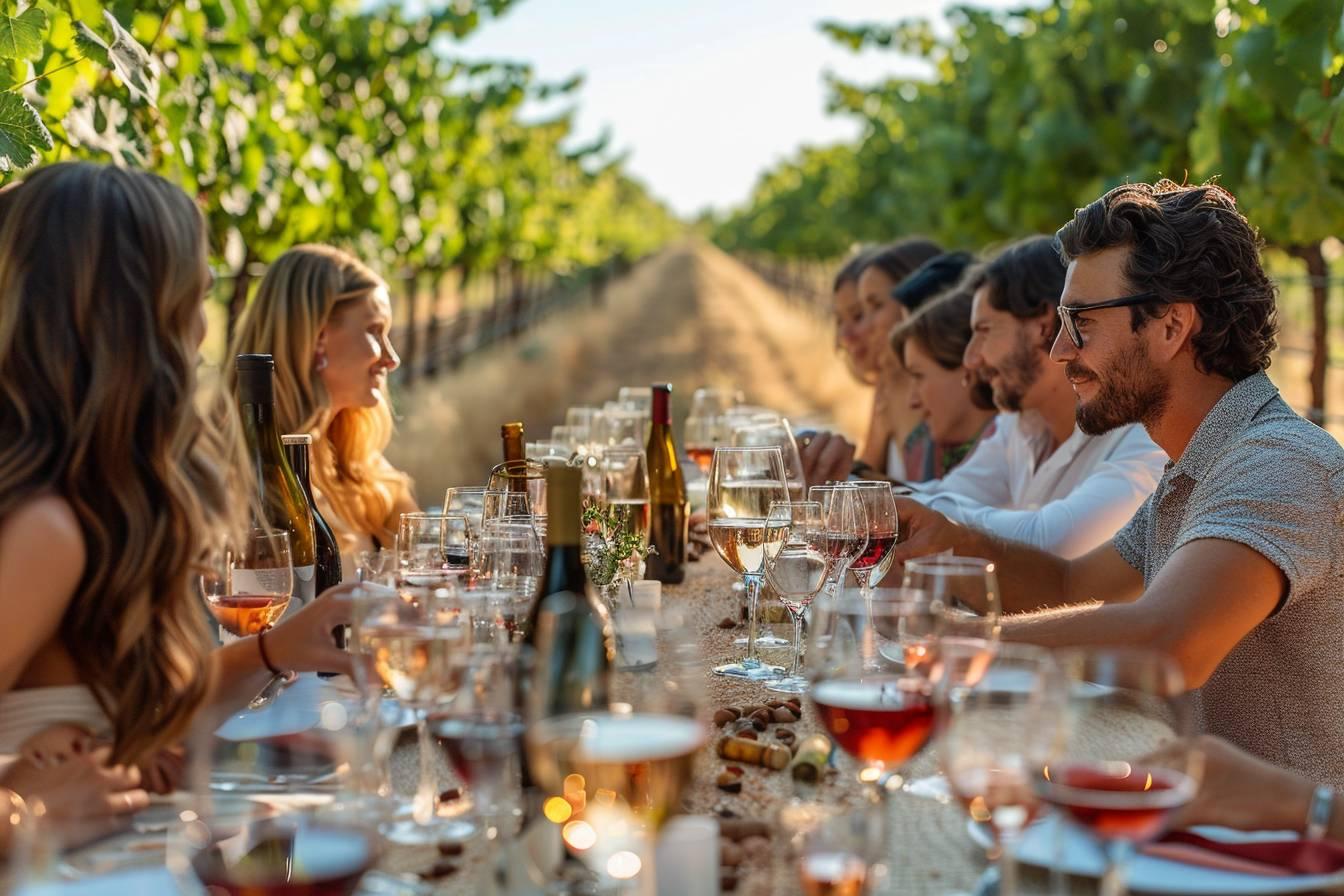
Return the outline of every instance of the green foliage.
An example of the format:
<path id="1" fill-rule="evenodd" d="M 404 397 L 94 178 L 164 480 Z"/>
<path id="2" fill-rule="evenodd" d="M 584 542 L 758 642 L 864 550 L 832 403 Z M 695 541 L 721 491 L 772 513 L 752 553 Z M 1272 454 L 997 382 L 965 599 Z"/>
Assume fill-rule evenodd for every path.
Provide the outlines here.
<path id="1" fill-rule="evenodd" d="M 1034 232 L 1053 232 L 1078 207 L 1125 180 L 1219 178 L 1271 242 L 1286 246 L 1311 245 L 1344 231 L 1344 0 L 1054 0 L 1043 7 L 993 11 L 954 5 L 941 31 L 922 21 L 851 25 L 823 22 L 821 30 L 849 49 L 888 48 L 918 60 L 931 74 L 921 79 L 895 78 L 870 86 L 831 82 L 830 109 L 863 122 L 863 137 L 852 145 L 804 149 L 761 177 L 747 205 L 716 222 L 715 239 L 725 247 L 803 258 L 834 258 L 855 241 L 884 241 L 906 233 L 926 233 L 957 247 L 976 247 Z"/>
<path id="2" fill-rule="evenodd" d="M 620 162 L 606 157 L 605 143 L 575 148 L 570 116 L 535 122 L 525 113 L 528 100 L 573 96 L 581 79 L 542 84 L 527 65 L 459 59 L 455 44 L 489 18 L 507 12 L 514 0 L 431 3 L 423 14 L 409 15 L 400 4 L 331 0 L 36 0 L 0 0 L 0 174 L 46 159 L 85 158 L 143 166 L 162 174 L 196 196 L 207 216 L 212 243 L 229 270 L 272 257 L 298 241 L 326 241 L 347 245 L 394 278 L 409 272 L 481 274 L 503 266 L 519 271 L 563 273 L 619 255 L 638 256 L 666 240 L 678 227 L 670 213 L 621 172 Z"/>

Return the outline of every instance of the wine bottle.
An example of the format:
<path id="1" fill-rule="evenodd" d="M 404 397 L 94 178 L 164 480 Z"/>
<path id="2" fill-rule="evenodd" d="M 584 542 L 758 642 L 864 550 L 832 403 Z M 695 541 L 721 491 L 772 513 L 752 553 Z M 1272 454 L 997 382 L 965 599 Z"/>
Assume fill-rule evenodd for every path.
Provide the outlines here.
<path id="1" fill-rule="evenodd" d="M 342 564 L 338 544 L 332 531 L 317 507 L 313 498 L 310 476 L 310 455 L 312 436 L 308 434 L 284 434 L 282 440 L 288 461 L 306 497 L 313 518 L 315 558 L 315 593 L 319 595 L 342 582 Z M 333 628 L 333 637 L 337 647 L 344 649 L 346 645 L 346 634 L 344 625 Z"/>
<path id="2" fill-rule="evenodd" d="M 257 510 L 263 518 L 255 521 L 257 525 L 288 532 L 294 577 L 293 593 L 284 618 L 291 616 L 315 598 L 315 535 L 313 515 L 307 497 L 286 457 L 274 414 L 273 359 L 270 354 L 242 354 L 237 356 L 238 394 L 246 450 L 258 490 Z M 243 570 L 233 572 L 236 590 Z"/>
<path id="3" fill-rule="evenodd" d="M 652 419 L 646 450 L 649 483 L 650 531 L 649 541 L 655 550 L 646 560 L 646 577 L 666 583 L 682 583 L 685 577 L 689 518 L 689 506 L 684 478 L 677 452 L 671 424 L 670 404 L 671 384 L 662 383 L 652 385 Z"/>
<path id="4" fill-rule="evenodd" d="M 501 436 L 503 452 L 502 468 L 507 477 L 509 491 L 521 491 L 526 489 L 525 469 L 524 424 L 520 421 L 504 423 L 501 427 Z"/>
<path id="5" fill-rule="evenodd" d="M 582 472 L 578 468 L 556 465 L 547 469 L 548 517 L 546 562 L 543 575 L 529 615 L 526 636 L 530 644 L 535 628 L 535 622 L 544 598 L 554 593 L 567 592 L 576 595 L 586 595 L 590 591 L 581 557 L 580 487 Z"/>

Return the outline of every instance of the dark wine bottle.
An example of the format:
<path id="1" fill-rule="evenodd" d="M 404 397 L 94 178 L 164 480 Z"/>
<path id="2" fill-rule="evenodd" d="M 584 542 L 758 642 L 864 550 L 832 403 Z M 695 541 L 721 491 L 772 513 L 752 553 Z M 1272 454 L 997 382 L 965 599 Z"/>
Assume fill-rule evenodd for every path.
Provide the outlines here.
<path id="1" fill-rule="evenodd" d="M 308 434 L 284 434 L 282 440 L 288 461 L 306 497 L 313 517 L 315 549 L 315 591 L 318 596 L 328 589 L 340 584 L 342 580 L 342 564 L 338 545 L 333 533 L 314 502 L 310 478 L 310 455 L 312 436 Z M 346 644 L 346 634 L 344 625 L 333 629 L 333 636 L 337 647 L 344 649 Z"/>
<path id="2" fill-rule="evenodd" d="M 537 659 L 548 681 L 545 716 L 607 707 L 609 671 L 615 656 L 614 630 L 608 610 L 588 584 L 580 557 L 580 469 L 558 465 L 547 468 L 547 487 L 549 508 L 546 568 L 529 619 L 526 641 L 537 649 Z"/>
<path id="3" fill-rule="evenodd" d="M 520 420 L 503 424 L 501 428 L 502 451 L 503 457 L 502 468 L 507 477 L 509 491 L 522 491 L 526 489 L 525 473 L 526 469 L 524 439 L 524 425 Z"/>
<path id="4" fill-rule="evenodd" d="M 315 533 L 313 515 L 307 497 L 286 457 L 274 413 L 273 358 L 268 354 L 243 354 L 237 356 L 238 398 L 247 453 L 258 491 L 258 511 L 262 516 L 255 524 L 288 533 L 294 574 L 293 593 L 284 617 L 292 615 L 315 598 Z M 235 588 L 243 571 L 234 570 Z"/>
<path id="5" fill-rule="evenodd" d="M 688 538 L 689 506 L 684 478 L 674 439 L 671 423 L 670 403 L 671 385 L 664 383 L 652 385 L 652 414 L 650 431 L 646 449 L 649 490 L 650 520 L 649 541 L 655 550 L 646 560 L 646 578 L 674 584 L 684 582 Z"/>

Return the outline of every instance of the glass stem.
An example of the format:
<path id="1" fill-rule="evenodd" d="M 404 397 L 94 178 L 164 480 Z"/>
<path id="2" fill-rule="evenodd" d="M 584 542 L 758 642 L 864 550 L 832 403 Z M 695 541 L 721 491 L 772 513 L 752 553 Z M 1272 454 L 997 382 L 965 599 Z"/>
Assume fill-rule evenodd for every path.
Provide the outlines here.
<path id="1" fill-rule="evenodd" d="M 998 892 L 999 896 L 1016 896 L 1018 889 L 1018 864 L 1016 858 L 1016 852 L 1020 831 L 1016 829 L 1003 828 L 999 834 L 999 855 L 997 864 L 999 879 Z"/>
<path id="2" fill-rule="evenodd" d="M 1101 896 L 1124 896 L 1127 892 L 1127 875 L 1129 861 L 1134 851 L 1133 845 L 1125 841 L 1109 841 L 1106 847 L 1108 862 L 1107 870 L 1102 878 L 1099 892 Z"/>
<path id="3" fill-rule="evenodd" d="M 793 625 L 793 641 L 792 660 L 788 673 L 789 678 L 799 678 L 801 673 L 802 632 L 803 616 L 802 609 L 794 610 L 793 605 L 788 605 Z"/>
<path id="4" fill-rule="evenodd" d="M 432 759 L 427 710 L 416 710 L 417 736 L 419 756 L 419 781 L 413 805 L 413 820 L 420 825 L 429 825 L 435 816 L 437 794 Z"/>
<path id="5" fill-rule="evenodd" d="M 744 584 L 746 589 L 748 613 L 748 636 L 746 658 L 746 665 L 760 665 L 756 647 L 758 606 L 762 576 L 747 573 L 744 577 Z"/>

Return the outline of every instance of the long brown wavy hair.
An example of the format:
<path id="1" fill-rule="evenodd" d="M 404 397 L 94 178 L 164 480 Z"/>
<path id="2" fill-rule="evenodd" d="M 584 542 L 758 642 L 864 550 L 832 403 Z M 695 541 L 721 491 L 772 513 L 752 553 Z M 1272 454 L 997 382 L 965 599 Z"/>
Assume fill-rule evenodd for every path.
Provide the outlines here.
<path id="1" fill-rule="evenodd" d="M 79 673 L 113 724 L 115 761 L 134 761 L 181 737 L 210 688 L 206 658 L 210 647 L 194 576 L 201 553 L 231 526 L 224 445 L 193 405 L 202 301 L 210 283 L 203 218 L 191 199 L 177 187 L 150 173 L 84 163 L 61 163 L 39 170 L 3 194 L 0 209 L 0 518 L 39 496 L 54 493 L 68 502 L 80 524 L 86 552 L 86 566 L 62 619 L 58 635 Z"/>
<path id="2" fill-rule="evenodd" d="M 222 373 L 228 403 L 236 400 L 237 376 L 234 359 L 241 353 L 270 353 L 275 359 L 275 419 L 284 432 L 310 432 L 314 437 L 311 462 L 311 481 L 338 518 L 333 525 L 386 538 L 386 525 L 399 491 L 409 486 L 407 478 L 388 463 L 382 454 L 393 436 L 393 417 L 385 397 L 373 408 L 346 408 L 334 414 L 313 360 L 320 329 L 339 314 L 386 284 L 374 271 L 350 254 L 332 246 L 305 244 L 289 249 L 270 265 L 251 304 L 241 318 Z"/>

